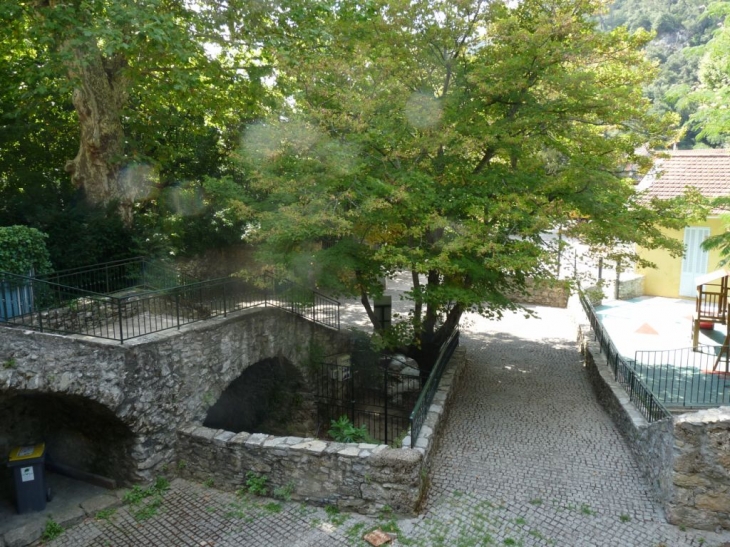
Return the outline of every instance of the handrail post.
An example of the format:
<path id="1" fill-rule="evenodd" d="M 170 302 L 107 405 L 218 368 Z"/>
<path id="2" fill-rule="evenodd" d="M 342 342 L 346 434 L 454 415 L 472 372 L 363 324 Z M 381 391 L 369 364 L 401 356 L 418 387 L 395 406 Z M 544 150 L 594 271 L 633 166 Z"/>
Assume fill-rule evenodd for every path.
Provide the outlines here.
<path id="1" fill-rule="evenodd" d="M 39 306 L 38 312 L 39 328 L 40 332 L 43 332 L 42 312 L 42 311 Z M 34 288 L 32 288 L 33 293 L 34 292 Z"/>
<path id="2" fill-rule="evenodd" d="M 389 444 L 388 441 L 388 397 L 388 366 L 383 366 L 384 390 L 384 428 L 385 444 Z"/>
<path id="3" fill-rule="evenodd" d="M 226 297 L 226 283 L 225 281 L 222 285 L 222 289 L 223 309 L 223 314 L 225 318 L 227 316 Z"/>
<path id="4" fill-rule="evenodd" d="M 122 300 L 118 298 L 117 301 L 117 308 L 119 320 L 120 336 L 120 343 L 122 344 L 124 343 L 123 326 L 122 304 Z"/>
<path id="5" fill-rule="evenodd" d="M 2 297 L 4 313 L 3 317 L 5 322 L 9 322 L 10 316 L 9 318 L 9 313 L 7 307 L 7 301 L 8 299 L 6 295 L 8 294 L 8 288 L 9 284 L 8 284 L 3 280 L 0 284 L 0 291 L 2 291 Z"/>
<path id="6" fill-rule="evenodd" d="M 177 328 L 179 331 L 180 327 L 180 308 L 179 295 L 179 291 L 176 291 L 175 296 L 176 310 L 177 324 Z"/>
<path id="7" fill-rule="evenodd" d="M 355 397 L 355 381 L 354 383 L 355 372 L 351 365 L 350 376 L 350 382 L 351 394 L 350 392 L 351 404 L 350 412 L 351 414 L 350 418 L 353 425 L 355 422 L 355 406 L 356 402 Z"/>

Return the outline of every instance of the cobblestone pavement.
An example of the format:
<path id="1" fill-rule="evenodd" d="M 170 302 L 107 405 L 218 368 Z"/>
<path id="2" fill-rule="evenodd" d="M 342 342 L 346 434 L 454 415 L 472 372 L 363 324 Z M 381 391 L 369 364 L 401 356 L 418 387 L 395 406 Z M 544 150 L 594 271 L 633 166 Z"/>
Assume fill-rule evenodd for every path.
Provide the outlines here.
<path id="1" fill-rule="evenodd" d="M 418 518 L 396 520 L 386 513 L 377 518 L 340 514 L 296 503 L 243 497 L 177 479 L 161 498 L 151 497 L 137 505 L 126 505 L 107 518 L 89 519 L 48 544 L 57 547 L 108 546 L 286 547 L 363 546 L 363 532 L 377 526 L 399 530 L 397 544 L 430 547 L 471 547 L 493 545 L 588 547 L 645 547 L 718 546 L 730 541 L 729 533 L 683 531 L 665 523 L 660 507 L 651 501 L 648 485 L 638 472 L 627 446 L 591 392 L 575 343 L 575 329 L 566 310 L 539 308 L 540 320 L 510 314 L 500 322 L 474 318 L 462 336 L 470 361 L 459 395 L 450 411 L 442 442 L 433 462 L 430 491 L 422 514 Z M 145 510 L 146 504 L 159 505 Z"/>
<path id="2" fill-rule="evenodd" d="M 652 501 L 648 484 L 640 474 L 629 449 L 592 392 L 575 343 L 576 329 L 567 310 L 539 308 L 540 320 L 525 319 L 519 314 L 508 314 L 500 322 L 475 318 L 462 340 L 470 360 L 460 393 L 450 411 L 444 435 L 432 466 L 432 484 L 422 521 L 412 533 L 417 545 L 439 545 L 438 538 L 444 537 L 443 545 L 509 545 L 550 545 L 583 547 L 719 545 L 730 540 L 730 534 L 684 532 L 666 523 L 660 507 Z"/>

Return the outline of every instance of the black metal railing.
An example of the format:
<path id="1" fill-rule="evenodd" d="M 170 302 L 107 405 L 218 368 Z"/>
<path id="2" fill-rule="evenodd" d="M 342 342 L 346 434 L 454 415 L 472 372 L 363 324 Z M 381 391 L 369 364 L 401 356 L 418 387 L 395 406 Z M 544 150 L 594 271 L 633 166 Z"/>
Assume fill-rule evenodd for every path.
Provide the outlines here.
<path id="1" fill-rule="evenodd" d="M 636 372 L 665 406 L 672 407 L 695 407 L 718 406 L 730 404 L 730 377 L 727 373 L 728 366 L 727 358 L 718 356 L 722 346 L 707 346 L 699 345 L 696 351 L 692 348 L 685 348 L 672 350 L 636 351 L 634 365 Z"/>
<path id="2" fill-rule="evenodd" d="M 278 280 L 270 276 L 264 276 L 265 285 L 267 290 L 266 295 L 266 305 L 280 308 L 305 318 L 313 322 L 340 330 L 340 323 L 339 302 L 317 291 L 303 287 L 287 280 Z"/>
<path id="3" fill-rule="evenodd" d="M 627 392 L 631 401 L 646 419 L 651 423 L 671 416 L 670 412 L 661 402 L 644 382 L 635 369 L 633 362 L 623 357 L 618 351 L 597 315 L 593 306 L 581 290 L 579 293 L 580 300 L 594 333 L 595 338 L 599 345 L 616 380 Z"/>
<path id="4" fill-rule="evenodd" d="M 145 290 L 156 290 L 170 288 L 197 282 L 193 277 L 177 270 L 173 265 L 161 260 L 151 260 L 140 257 L 97 264 L 90 267 L 82 267 L 58 271 L 36 277 L 36 279 L 82 290 L 107 295 L 112 295 L 119 291 L 127 291 L 132 289 Z"/>
<path id="5" fill-rule="evenodd" d="M 268 277 L 255 283 L 232 277 L 195 282 L 189 276 L 177 275 L 168 266 L 134 260 L 92 267 L 89 272 L 69 271 L 36 278 L 0 272 L 0 322 L 46 332 L 84 335 L 123 342 L 127 340 L 241 310 L 259 306 L 277 307 L 328 327 L 339 329 L 339 302 L 319 293 L 287 283 L 281 284 Z M 58 283 L 52 279 L 67 281 L 73 285 Z M 91 291 L 92 287 L 110 293 Z"/>
<path id="6" fill-rule="evenodd" d="M 421 391 L 422 386 L 420 374 L 416 369 L 410 374 L 391 371 L 388 365 L 390 357 L 362 366 L 357 363 L 342 365 L 331 363 L 321 363 L 313 376 L 319 420 L 326 425 L 342 416 L 347 416 L 356 427 L 366 425 L 369 434 L 373 439 L 386 444 L 394 444 L 406 434 L 409 426 L 409 415 Z"/>
<path id="7" fill-rule="evenodd" d="M 438 387 L 441 378 L 446 367 L 459 343 L 460 332 L 457 327 L 451 334 L 447 341 L 442 345 L 437 359 L 410 416 L 411 447 L 415 447 L 419 434 L 428 414 L 428 411 Z"/>

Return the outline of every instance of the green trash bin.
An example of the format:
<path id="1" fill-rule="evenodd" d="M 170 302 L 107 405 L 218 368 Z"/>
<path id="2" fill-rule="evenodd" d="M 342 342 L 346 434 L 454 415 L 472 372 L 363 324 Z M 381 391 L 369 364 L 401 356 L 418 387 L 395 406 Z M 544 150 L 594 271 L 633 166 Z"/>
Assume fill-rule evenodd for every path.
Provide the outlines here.
<path id="1" fill-rule="evenodd" d="M 34 445 L 16 447 L 11 450 L 7 466 L 13 469 L 16 497 L 16 507 L 19 514 L 45 510 L 46 501 L 50 499 L 50 490 L 47 486 L 44 472 L 45 454 L 45 442 Z"/>

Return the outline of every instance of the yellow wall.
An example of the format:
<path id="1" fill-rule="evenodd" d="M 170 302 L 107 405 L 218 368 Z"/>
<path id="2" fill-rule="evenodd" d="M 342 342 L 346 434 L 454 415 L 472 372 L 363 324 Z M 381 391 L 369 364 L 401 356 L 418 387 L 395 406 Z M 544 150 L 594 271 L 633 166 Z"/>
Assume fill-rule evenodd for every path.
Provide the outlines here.
<path id="1" fill-rule="evenodd" d="M 680 297 L 679 292 L 682 257 L 673 258 L 665 250 L 648 250 L 639 248 L 638 252 L 640 257 L 651 261 L 656 264 L 657 268 L 637 268 L 637 273 L 644 275 L 644 295 L 670 297 Z M 711 218 L 700 224 L 693 224 L 689 227 L 709 227 L 711 236 L 725 232 L 724 223 L 718 218 Z M 718 250 L 712 249 L 709 254 L 708 273 L 719 268 L 720 255 Z M 664 233 L 682 242 L 684 238 L 684 230 L 665 230 Z"/>

